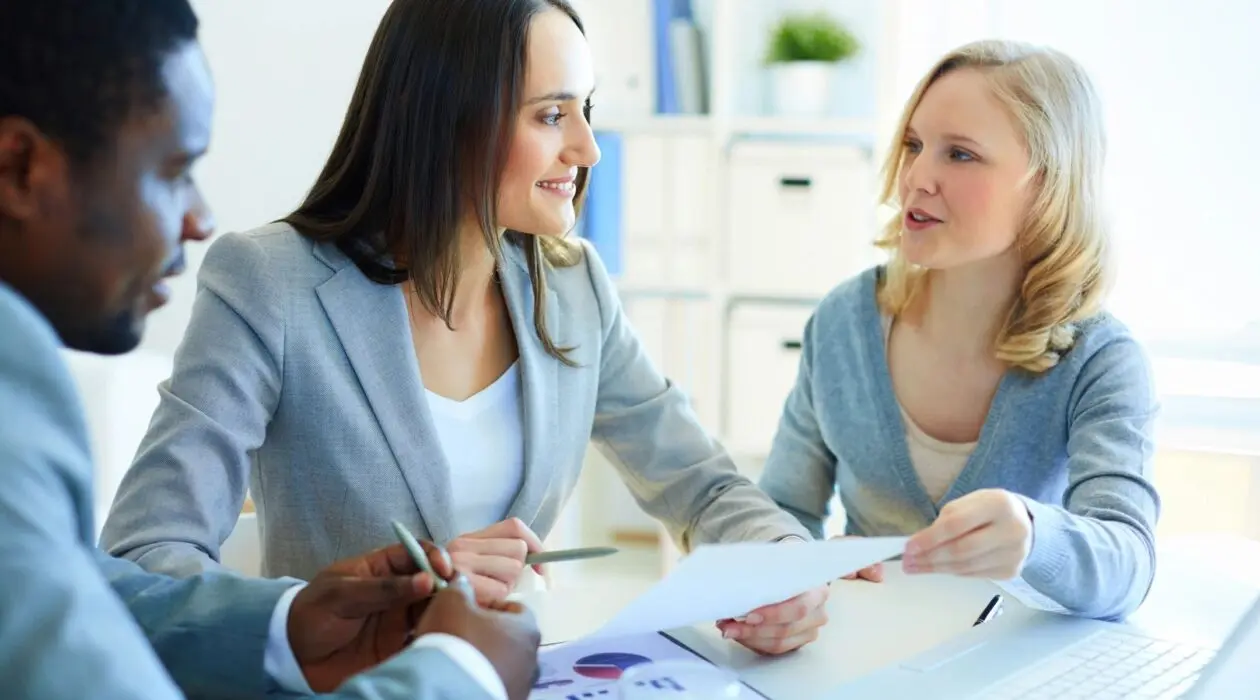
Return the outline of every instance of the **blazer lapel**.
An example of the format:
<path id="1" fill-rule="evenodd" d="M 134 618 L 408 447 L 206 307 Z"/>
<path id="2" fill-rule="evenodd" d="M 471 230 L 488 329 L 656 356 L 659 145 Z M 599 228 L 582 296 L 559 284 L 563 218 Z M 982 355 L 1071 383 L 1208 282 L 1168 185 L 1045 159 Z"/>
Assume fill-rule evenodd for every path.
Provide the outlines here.
<path id="1" fill-rule="evenodd" d="M 401 289 L 368 281 L 347 259 L 334 276 L 316 288 L 317 295 L 343 347 L 417 506 L 429 535 L 435 542 L 444 543 L 454 536 L 450 531 L 452 520 L 450 471 L 432 422 L 410 334 L 410 325 Z M 404 522 L 412 519 L 403 514 L 382 512 L 381 519 L 398 518 Z"/>
<path id="2" fill-rule="evenodd" d="M 559 361 L 547 353 L 536 333 L 534 321 L 534 296 L 528 272 L 520 252 L 509 243 L 505 247 L 505 257 L 519 258 L 505 261 L 502 272 L 503 289 L 519 350 L 521 375 L 524 431 L 525 469 L 521 487 L 507 513 L 507 517 L 518 517 L 531 527 L 549 492 L 555 469 L 550 459 L 556 445 L 559 391 L 558 382 Z M 560 331 L 563 325 L 555 292 L 548 285 L 545 302 L 547 326 L 557 343 L 562 345 L 566 334 Z"/>

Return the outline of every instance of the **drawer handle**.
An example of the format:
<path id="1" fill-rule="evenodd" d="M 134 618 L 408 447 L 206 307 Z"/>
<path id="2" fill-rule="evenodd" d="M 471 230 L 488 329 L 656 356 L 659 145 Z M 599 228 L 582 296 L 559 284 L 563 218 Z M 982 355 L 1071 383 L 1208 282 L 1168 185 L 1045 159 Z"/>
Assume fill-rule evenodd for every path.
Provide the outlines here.
<path id="1" fill-rule="evenodd" d="M 798 340 L 789 340 L 791 339 L 782 341 L 782 348 L 785 350 L 789 350 L 794 351 L 802 349 L 802 341 Z"/>
<path id="2" fill-rule="evenodd" d="M 780 178 L 780 186 L 786 188 L 809 188 L 812 184 L 812 179 L 809 177 L 799 177 L 785 176 Z"/>

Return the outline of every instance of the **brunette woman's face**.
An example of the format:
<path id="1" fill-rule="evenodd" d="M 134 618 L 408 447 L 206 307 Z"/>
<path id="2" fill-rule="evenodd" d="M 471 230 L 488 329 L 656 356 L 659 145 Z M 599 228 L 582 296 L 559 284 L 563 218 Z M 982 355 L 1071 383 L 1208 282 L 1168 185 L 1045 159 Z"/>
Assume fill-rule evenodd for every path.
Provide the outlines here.
<path id="1" fill-rule="evenodd" d="M 516 119 L 515 132 L 499 187 L 497 205 L 500 228 L 538 235 L 563 235 L 575 226 L 574 199 L 579 168 L 595 166 L 601 156 L 588 120 L 587 108 L 594 85 L 593 61 L 586 38 L 568 15 L 556 8 L 535 15 L 529 30 L 523 97 Z"/>

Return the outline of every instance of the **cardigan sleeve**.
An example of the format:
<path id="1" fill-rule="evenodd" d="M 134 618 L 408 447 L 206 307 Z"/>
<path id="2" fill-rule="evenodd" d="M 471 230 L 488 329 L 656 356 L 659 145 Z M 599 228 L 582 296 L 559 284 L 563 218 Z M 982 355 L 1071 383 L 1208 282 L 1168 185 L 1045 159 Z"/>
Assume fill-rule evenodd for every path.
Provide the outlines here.
<path id="1" fill-rule="evenodd" d="M 1151 480 L 1157 402 L 1146 357 L 1135 341 L 1124 337 L 1102 347 L 1085 363 L 1074 387 L 1068 426 L 1068 484 L 1061 504 L 1053 505 L 1023 498 L 1033 521 L 1032 548 L 1022 574 L 1027 583 L 1076 614 L 1103 619 L 1121 619 L 1136 610 L 1150 589 L 1155 569 L 1154 531 L 1161 503 Z"/>

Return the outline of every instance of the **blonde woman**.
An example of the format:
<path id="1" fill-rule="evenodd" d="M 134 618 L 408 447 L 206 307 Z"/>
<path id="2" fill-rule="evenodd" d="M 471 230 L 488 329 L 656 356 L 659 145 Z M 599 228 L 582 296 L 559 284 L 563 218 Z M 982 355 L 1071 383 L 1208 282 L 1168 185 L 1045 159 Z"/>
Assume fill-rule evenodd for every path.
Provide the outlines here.
<path id="1" fill-rule="evenodd" d="M 1153 539 L 1160 501 L 1150 479 L 1153 419 L 1157 409 L 1147 359 L 1125 326 L 1102 310 L 1109 279 L 1108 234 L 1100 204 L 1104 143 L 1098 99 L 1082 67 L 1058 51 L 1014 43 L 987 41 L 965 45 L 943 58 L 919 84 L 906 107 L 885 168 L 883 201 L 897 210 L 878 243 L 890 251 L 890 262 L 839 286 L 822 302 L 806 326 L 798 381 L 786 405 L 761 486 L 817 536 L 821 536 L 831 493 L 838 492 L 846 513 L 846 534 L 858 536 L 911 535 L 902 564 L 908 573 L 940 572 L 1002 580 L 1017 576 L 1078 615 L 1102 618 L 1124 617 L 1142 603 L 1156 566 Z M 878 581 L 883 573 L 874 567 L 860 575 Z"/>

